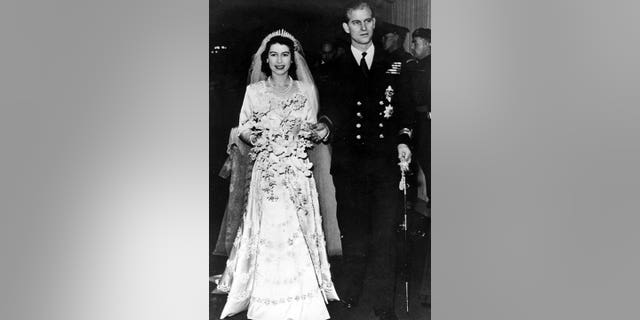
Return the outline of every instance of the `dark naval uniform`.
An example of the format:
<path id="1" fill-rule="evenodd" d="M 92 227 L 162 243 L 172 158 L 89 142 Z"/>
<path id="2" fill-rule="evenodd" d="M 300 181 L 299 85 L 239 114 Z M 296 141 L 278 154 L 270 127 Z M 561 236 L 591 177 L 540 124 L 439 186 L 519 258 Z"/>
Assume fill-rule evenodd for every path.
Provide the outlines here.
<path id="1" fill-rule="evenodd" d="M 398 78 L 386 73 L 390 66 L 383 50 L 376 48 L 370 70 L 364 73 L 350 51 L 338 60 L 332 79 L 336 84 L 333 91 L 320 92 L 321 100 L 320 121 L 327 123 L 331 130 L 332 158 L 331 171 L 336 189 L 337 217 L 342 237 L 343 259 L 342 269 L 336 276 L 337 289 L 343 301 L 358 300 L 362 292 L 363 281 L 366 276 L 373 292 L 374 305 L 387 309 L 393 307 L 393 296 L 396 250 L 395 232 L 399 216 L 400 192 L 398 188 L 400 176 L 397 146 L 400 142 L 409 144 L 411 132 L 406 126 L 412 114 L 405 111 L 399 101 Z"/>
<path id="2" fill-rule="evenodd" d="M 431 186 L 430 182 L 431 172 L 430 167 L 431 143 L 431 132 L 430 121 L 431 123 L 430 70 L 430 55 L 420 60 L 416 59 L 410 60 L 405 66 L 401 78 L 401 86 L 404 94 L 400 97 L 403 105 L 414 112 L 414 148 L 413 148 L 416 159 L 426 176 L 428 197 L 431 198 Z"/>

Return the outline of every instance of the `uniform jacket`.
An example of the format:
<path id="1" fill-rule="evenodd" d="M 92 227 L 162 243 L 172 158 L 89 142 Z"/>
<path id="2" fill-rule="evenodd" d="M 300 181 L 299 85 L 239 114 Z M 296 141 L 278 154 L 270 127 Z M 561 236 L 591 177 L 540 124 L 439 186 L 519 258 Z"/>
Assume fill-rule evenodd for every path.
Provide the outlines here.
<path id="1" fill-rule="evenodd" d="M 413 59 L 413 56 L 405 51 L 403 48 L 399 48 L 394 51 L 388 54 L 387 57 L 388 62 L 391 64 L 390 69 L 386 72 L 398 76 L 400 76 L 402 70 L 409 61 Z"/>
<path id="2" fill-rule="evenodd" d="M 359 171 L 368 170 L 389 170 L 397 173 L 397 143 L 407 143 L 410 137 L 407 133 L 411 114 L 402 108 L 400 101 L 399 80 L 386 72 L 390 66 L 389 61 L 381 48 L 376 48 L 372 64 L 366 78 L 357 62 L 349 50 L 337 62 L 337 66 L 330 79 L 335 83 L 332 90 L 320 91 L 320 120 L 328 124 L 331 131 L 330 140 L 333 148 L 332 165 L 332 173 L 343 171 L 349 172 L 355 169 Z M 368 159 L 378 159 L 379 161 L 367 161 L 368 169 L 360 166 Z"/>

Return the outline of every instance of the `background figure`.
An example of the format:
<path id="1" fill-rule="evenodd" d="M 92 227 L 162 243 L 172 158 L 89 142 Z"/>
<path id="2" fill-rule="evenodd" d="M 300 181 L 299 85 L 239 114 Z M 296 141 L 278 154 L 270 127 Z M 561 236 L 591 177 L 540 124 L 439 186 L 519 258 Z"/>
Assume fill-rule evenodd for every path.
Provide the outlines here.
<path id="1" fill-rule="evenodd" d="M 346 51 L 346 49 L 338 44 L 337 48 L 336 49 L 336 57 L 339 58 L 345 55 Z"/>
<path id="2" fill-rule="evenodd" d="M 336 84 L 331 82 L 330 76 L 334 71 L 336 64 L 336 60 L 338 56 L 337 49 L 333 42 L 328 40 L 324 40 L 321 45 L 319 57 L 312 70 L 315 83 L 317 87 L 320 92 L 331 90 L 331 86 Z"/>
<path id="3" fill-rule="evenodd" d="M 385 72 L 390 68 L 384 50 L 374 47 L 372 40 L 375 24 L 375 19 L 372 7 L 365 2 L 353 2 L 347 7 L 342 25 L 344 32 L 349 35 L 351 43 L 344 56 L 339 59 L 331 80 L 336 83 L 334 90 L 321 92 L 322 109 L 319 121 L 325 123 L 331 130 L 332 157 L 331 172 L 335 182 L 338 221 L 342 237 L 343 260 L 341 270 L 334 274 L 338 290 L 347 309 L 358 303 L 362 294 L 365 277 L 368 286 L 364 291 L 370 293 L 376 316 L 380 319 L 398 319 L 393 310 L 395 275 L 396 243 L 396 228 L 399 216 L 400 194 L 398 187 L 400 176 L 398 163 L 400 157 L 410 161 L 411 154 L 407 144 L 409 140 L 409 130 L 405 126 L 412 114 L 405 112 L 394 94 L 398 88 L 396 79 Z"/>
<path id="4" fill-rule="evenodd" d="M 431 154 L 431 114 L 430 91 L 431 87 L 430 78 L 430 58 L 431 50 L 430 29 L 418 28 L 412 33 L 412 43 L 411 47 L 415 58 L 407 63 L 401 77 L 404 90 L 402 96 L 403 104 L 415 112 L 415 124 L 414 137 L 415 145 L 414 150 L 418 163 L 425 175 L 427 186 L 427 213 L 429 214 L 426 220 L 425 230 L 427 239 L 427 253 L 420 294 L 424 296 L 426 304 L 430 304 L 430 215 L 431 193 L 431 168 L 430 164 Z"/>
<path id="5" fill-rule="evenodd" d="M 321 60 L 320 64 L 328 64 L 333 63 L 337 55 L 333 42 L 329 41 L 324 41 L 321 46 Z"/>
<path id="6" fill-rule="evenodd" d="M 431 51 L 430 29 L 418 28 L 412 33 L 412 43 L 411 47 L 414 55 L 414 59 L 409 60 L 401 77 L 403 90 L 401 98 L 403 103 L 409 110 L 414 110 L 416 123 L 415 132 L 415 153 L 419 164 L 425 174 L 427 181 L 427 193 L 429 200 L 431 196 L 430 175 L 430 136 L 431 105 L 430 100 L 430 75 L 431 61 L 430 57 Z"/>
<path id="7" fill-rule="evenodd" d="M 387 25 L 384 31 L 383 30 L 382 44 L 385 51 L 388 55 L 388 60 L 391 65 L 391 67 L 388 72 L 395 75 L 401 74 L 402 68 L 413 56 L 407 52 L 405 50 L 403 46 L 406 36 L 409 31 L 407 28 L 391 25 Z"/>

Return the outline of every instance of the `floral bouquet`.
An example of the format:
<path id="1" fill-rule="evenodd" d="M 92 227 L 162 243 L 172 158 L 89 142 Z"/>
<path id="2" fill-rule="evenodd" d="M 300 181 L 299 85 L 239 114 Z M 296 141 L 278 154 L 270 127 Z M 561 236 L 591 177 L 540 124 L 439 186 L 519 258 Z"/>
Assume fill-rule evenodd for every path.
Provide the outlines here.
<path id="1" fill-rule="evenodd" d="M 255 139 L 249 155 L 254 163 L 254 168 L 260 169 L 262 179 L 261 184 L 262 190 L 266 192 L 270 200 L 277 200 L 277 196 L 274 190 L 276 186 L 281 185 L 296 191 L 300 186 L 294 185 L 292 177 L 299 173 L 311 178 L 313 164 L 308 160 L 307 150 L 313 147 L 312 139 L 314 124 L 304 122 L 300 119 L 291 119 L 279 120 L 277 125 L 268 125 L 270 121 L 275 121 L 264 114 L 255 113 L 246 125 L 254 132 Z"/>

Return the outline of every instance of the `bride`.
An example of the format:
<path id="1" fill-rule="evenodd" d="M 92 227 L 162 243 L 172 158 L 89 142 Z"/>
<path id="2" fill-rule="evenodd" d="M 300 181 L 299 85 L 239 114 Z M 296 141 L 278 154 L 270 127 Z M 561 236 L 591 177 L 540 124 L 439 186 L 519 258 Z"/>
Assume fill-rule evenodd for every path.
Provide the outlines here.
<path id="1" fill-rule="evenodd" d="M 298 41 L 283 29 L 267 35 L 254 57 L 249 73 L 250 83 L 247 87 L 240 115 L 238 130 L 240 139 L 251 146 L 250 154 L 253 165 L 246 206 L 225 270 L 216 289 L 229 294 L 221 315 L 221 319 L 248 309 L 247 318 L 252 319 L 272 319 L 319 320 L 330 319 L 325 303 L 329 300 L 338 300 L 330 275 L 316 187 L 307 153 L 314 143 L 327 137 L 329 131 L 315 122 L 318 105 L 316 89 Z"/>

